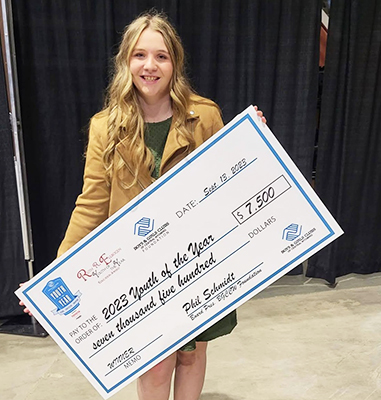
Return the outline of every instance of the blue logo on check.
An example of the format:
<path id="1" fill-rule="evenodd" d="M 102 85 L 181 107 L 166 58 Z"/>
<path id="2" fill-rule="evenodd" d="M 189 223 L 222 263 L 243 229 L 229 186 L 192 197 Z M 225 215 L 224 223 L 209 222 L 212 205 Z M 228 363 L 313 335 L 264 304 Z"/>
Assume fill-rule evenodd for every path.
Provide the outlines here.
<path id="1" fill-rule="evenodd" d="M 282 239 L 289 241 L 293 241 L 294 240 L 300 236 L 302 230 L 302 226 L 297 224 L 291 224 L 283 230 L 283 234 Z"/>
<path id="2" fill-rule="evenodd" d="M 78 291 L 77 293 L 73 294 L 61 277 L 55 279 L 48 282 L 42 291 L 49 300 L 53 302 L 57 309 L 52 311 L 54 315 L 68 315 L 73 311 L 79 306 L 81 293 Z"/>
<path id="3" fill-rule="evenodd" d="M 154 220 L 146 217 L 144 217 L 141 219 L 135 224 L 134 233 L 136 235 L 144 237 L 148 234 L 153 231 L 154 227 Z"/>

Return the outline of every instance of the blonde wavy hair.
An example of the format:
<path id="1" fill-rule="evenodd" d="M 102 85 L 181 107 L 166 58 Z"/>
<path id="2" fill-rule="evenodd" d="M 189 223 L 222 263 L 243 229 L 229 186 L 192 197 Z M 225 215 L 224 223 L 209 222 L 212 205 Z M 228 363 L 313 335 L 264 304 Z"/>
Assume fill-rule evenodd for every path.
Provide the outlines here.
<path id="1" fill-rule="evenodd" d="M 129 63 L 132 53 L 141 34 L 148 27 L 162 34 L 164 41 L 169 53 L 173 66 L 173 73 L 170 83 L 170 96 L 172 101 L 173 117 L 173 122 L 178 135 L 182 136 L 188 143 L 189 151 L 194 149 L 194 139 L 186 124 L 188 107 L 193 91 L 186 77 L 184 67 L 184 50 L 179 36 L 164 14 L 155 12 L 149 12 L 140 16 L 126 27 L 118 53 L 115 59 L 114 76 L 109 87 L 104 111 L 108 113 L 108 136 L 107 145 L 103 157 L 103 161 L 106 171 L 107 184 L 111 184 L 112 176 L 116 172 L 120 184 L 127 189 L 137 183 L 139 173 L 145 173 L 150 175 L 154 166 L 153 157 L 151 153 L 144 143 L 144 135 L 145 125 L 143 111 L 139 103 L 137 90 L 133 84 L 132 75 L 129 68 Z M 131 156 L 128 167 L 134 175 L 134 181 L 129 185 L 119 180 L 119 172 L 125 167 L 125 163 L 121 158 L 118 165 L 114 165 L 114 154 L 117 144 L 123 139 Z"/>

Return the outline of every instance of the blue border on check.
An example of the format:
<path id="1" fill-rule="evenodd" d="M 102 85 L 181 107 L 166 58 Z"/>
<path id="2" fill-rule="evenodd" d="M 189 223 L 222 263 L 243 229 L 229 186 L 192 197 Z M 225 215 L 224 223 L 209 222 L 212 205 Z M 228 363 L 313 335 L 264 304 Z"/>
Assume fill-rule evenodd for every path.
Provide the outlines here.
<path id="1" fill-rule="evenodd" d="M 41 277 L 29 287 L 23 291 L 24 294 L 64 343 L 104 390 L 108 394 L 113 391 L 127 380 L 131 378 L 144 368 L 155 361 L 158 358 L 167 353 L 185 339 L 199 331 L 207 324 L 221 314 L 230 309 L 237 303 L 249 295 L 254 291 L 277 275 L 281 272 L 330 238 L 334 234 L 333 230 L 303 189 L 297 180 L 249 114 L 245 115 L 224 132 L 213 140 L 196 154 L 188 159 L 178 168 L 155 186 L 109 223 L 61 261 L 53 268 Z M 31 289 L 54 271 L 55 271 L 78 252 L 120 219 L 122 218 L 176 175 L 184 169 L 217 143 L 225 137 L 240 124 L 247 120 L 251 123 L 262 139 L 271 151 L 280 164 L 326 227 L 328 231 L 328 235 L 323 238 L 308 249 L 280 268 L 257 285 L 249 290 L 224 308 L 184 336 L 146 363 L 112 387 L 108 388 L 103 384 L 100 378 L 95 374 L 55 327 L 49 319 L 33 301 L 28 294 Z"/>

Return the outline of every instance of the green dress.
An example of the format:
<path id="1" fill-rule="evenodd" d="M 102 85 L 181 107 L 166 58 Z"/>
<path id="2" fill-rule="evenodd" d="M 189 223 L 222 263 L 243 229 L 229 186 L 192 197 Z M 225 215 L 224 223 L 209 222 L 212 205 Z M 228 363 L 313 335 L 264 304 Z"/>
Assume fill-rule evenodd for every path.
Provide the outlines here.
<path id="1" fill-rule="evenodd" d="M 156 123 L 146 123 L 145 136 L 145 143 L 152 153 L 155 159 L 155 163 L 152 175 L 156 180 L 159 176 L 159 173 L 161 161 L 165 145 L 172 121 L 172 118 Z M 196 341 L 209 341 L 216 338 L 230 333 L 237 324 L 236 311 L 233 311 L 219 321 L 182 347 L 180 350 L 185 351 L 191 351 L 196 349 Z"/>

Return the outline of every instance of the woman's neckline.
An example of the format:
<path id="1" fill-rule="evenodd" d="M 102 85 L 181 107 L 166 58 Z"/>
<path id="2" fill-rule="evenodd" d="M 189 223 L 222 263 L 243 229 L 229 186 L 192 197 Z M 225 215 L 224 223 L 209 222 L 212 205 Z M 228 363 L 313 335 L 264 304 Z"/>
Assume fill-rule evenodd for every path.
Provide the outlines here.
<path id="1" fill-rule="evenodd" d="M 158 124 L 166 122 L 170 120 L 171 118 L 172 120 L 172 114 L 171 116 L 163 120 L 151 122 L 152 121 L 147 121 L 144 123 L 149 124 Z"/>
<path id="2" fill-rule="evenodd" d="M 172 103 L 169 95 L 164 97 L 161 101 L 150 104 L 146 102 L 143 98 L 139 97 L 140 102 L 144 115 L 144 121 L 147 123 L 154 123 L 163 121 L 168 119 L 173 116 Z"/>

